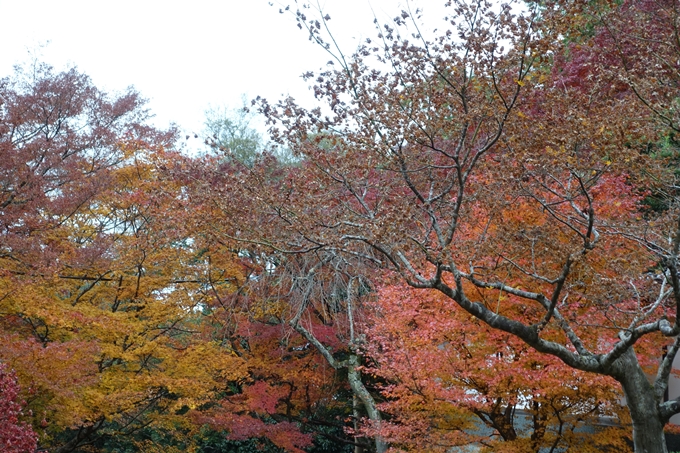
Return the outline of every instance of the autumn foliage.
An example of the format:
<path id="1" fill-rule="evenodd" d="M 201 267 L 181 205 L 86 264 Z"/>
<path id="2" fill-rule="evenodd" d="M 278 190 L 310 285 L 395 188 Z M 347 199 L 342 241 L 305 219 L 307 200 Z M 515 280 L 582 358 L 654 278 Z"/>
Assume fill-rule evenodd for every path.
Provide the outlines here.
<path id="1" fill-rule="evenodd" d="M 32 430 L 31 426 L 21 419 L 23 412 L 23 404 L 19 394 L 19 388 L 14 373 L 7 369 L 6 364 L 0 364 L 0 443 L 3 452 L 12 453 L 29 453 L 35 450 L 37 443 L 37 434 Z"/>
<path id="2" fill-rule="evenodd" d="M 327 15 L 308 6 L 285 10 L 333 60 L 324 71 L 305 74 L 321 107 L 307 110 L 291 99 L 252 103 L 267 118 L 272 139 L 294 157 L 258 150 L 229 149 L 239 140 L 200 155 L 181 152 L 176 131 L 151 128 L 142 97 L 132 89 L 115 95 L 102 92 L 77 68 L 60 72 L 40 63 L 0 80 L 0 443 L 12 453 L 44 448 L 60 453 L 95 451 L 212 451 L 218 448 L 258 448 L 292 452 L 349 451 L 449 451 L 456 447 L 495 451 L 624 451 L 667 452 L 663 433 L 671 416 L 680 413 L 680 400 L 667 398 L 673 361 L 680 347 L 680 207 L 677 184 L 680 66 L 676 3 L 643 1 L 529 2 L 519 6 L 453 0 L 441 34 L 422 30 L 419 11 L 404 11 L 349 56 L 334 46 Z"/>
<path id="3" fill-rule="evenodd" d="M 112 98 L 94 88 L 87 77 L 73 70 L 60 74 L 40 65 L 30 74 L 17 74 L 16 79 L 3 79 L 2 142 L 3 158 L 2 274 L 1 329 L 3 361 L 10 363 L 27 393 L 24 397 L 45 442 L 64 452 L 77 450 L 81 445 L 128 433 L 152 423 L 171 432 L 187 424 L 175 415 L 182 407 L 194 407 L 209 401 L 226 380 L 238 380 L 244 371 L 242 361 L 213 338 L 200 337 L 195 326 L 201 319 L 195 308 L 201 299 L 194 296 L 207 269 L 188 242 L 191 238 L 178 217 L 168 219 L 167 209 L 180 213 L 179 186 L 160 179 L 160 170 L 178 157 L 165 149 L 173 143 L 173 132 L 161 132 L 146 126 L 142 100 L 134 91 Z M 230 277 L 238 278 L 238 265 L 223 268 Z"/>
<path id="4" fill-rule="evenodd" d="M 404 12 L 391 23 L 380 27 L 377 45 L 369 40 L 348 57 L 325 34 L 328 16 L 309 17 L 303 9 L 297 12 L 298 23 L 332 56 L 335 67 L 308 76 L 324 109 L 306 110 L 289 98 L 273 105 L 263 100 L 259 105 L 270 121 L 273 137 L 291 146 L 307 164 L 299 174 L 292 173 L 284 194 L 268 189 L 265 181 L 255 176 L 250 186 L 260 210 L 269 214 L 278 234 L 267 240 L 287 253 L 339 253 L 362 258 L 367 265 L 390 270 L 402 283 L 424 292 L 419 300 L 437 300 L 431 292 L 445 298 L 451 325 L 432 329 L 433 334 L 468 332 L 479 353 L 475 361 L 501 371 L 506 360 L 523 369 L 526 360 L 539 364 L 534 374 L 548 380 L 547 373 L 564 366 L 586 373 L 590 391 L 606 390 L 610 404 L 618 400 L 604 375 L 618 382 L 630 411 L 635 448 L 640 451 L 666 451 L 662 428 L 679 408 L 677 401 L 664 401 L 672 362 L 678 349 L 678 219 L 673 148 L 657 149 L 677 131 L 677 6 L 672 2 L 534 2 L 519 11 L 505 5 L 452 1 L 448 31 L 431 39 L 421 34 L 415 12 Z M 475 334 L 496 338 L 495 347 L 505 358 L 494 363 L 462 321 L 476 320 Z M 532 444 L 547 439 L 536 411 Z M 404 426 L 418 423 L 411 408 L 399 412 Z M 546 405 L 540 386 L 525 405 Z M 513 433 L 497 423 L 495 433 L 512 441 Z M 467 441 L 459 431 L 443 444 L 454 445 Z M 434 344 L 446 351 L 447 337 L 438 336 Z M 386 374 L 399 372 L 388 369 L 389 358 L 379 369 Z M 375 419 L 376 433 L 390 426 Z M 435 405 L 436 397 L 413 395 Z M 409 434 L 401 436 L 384 433 L 404 443 Z M 585 406 L 575 411 L 577 418 L 589 410 Z M 609 441 L 623 445 L 617 434 Z M 403 309 L 401 300 L 391 311 Z M 405 393 L 394 399 L 406 402 Z"/>
<path id="5" fill-rule="evenodd" d="M 407 288 L 393 285 L 382 289 L 373 305 L 367 326 L 368 338 L 365 354 L 372 360 L 366 370 L 383 378 L 381 409 L 390 419 L 382 431 L 394 447 L 410 451 L 445 451 L 453 446 L 477 445 L 490 451 L 534 451 L 555 448 L 584 452 L 597 452 L 606 447 L 626 451 L 628 435 L 628 416 L 620 405 L 621 395 L 610 378 L 590 376 L 571 370 L 558 360 L 537 353 L 509 335 L 489 329 L 459 310 L 452 311 L 445 298 L 434 294 L 426 295 Z M 495 303 L 499 311 L 506 309 L 511 301 L 501 295 Z"/>

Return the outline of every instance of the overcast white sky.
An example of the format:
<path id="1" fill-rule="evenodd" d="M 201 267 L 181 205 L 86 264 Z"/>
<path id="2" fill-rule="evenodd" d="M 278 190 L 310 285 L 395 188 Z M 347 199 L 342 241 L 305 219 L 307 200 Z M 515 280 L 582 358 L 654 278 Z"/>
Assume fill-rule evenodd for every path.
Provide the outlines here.
<path id="1" fill-rule="evenodd" d="M 159 126 L 166 127 L 172 120 L 188 132 L 201 131 L 205 111 L 208 106 L 238 106 L 244 93 L 250 98 L 260 95 L 272 100 L 288 93 L 300 100 L 311 102 L 312 97 L 300 75 L 307 70 L 317 70 L 330 59 L 323 51 L 309 42 L 306 33 L 298 29 L 291 14 L 279 14 L 280 7 L 294 0 L 0 0 L 0 76 L 10 75 L 14 64 L 29 59 L 29 51 L 38 51 L 44 60 L 59 69 L 74 65 L 91 77 L 97 86 L 109 91 L 117 91 L 132 85 L 151 101 L 149 105 Z M 406 4 L 406 0 L 324 0 L 320 3 L 332 18 L 330 23 L 345 49 L 350 53 L 358 44 L 360 38 L 374 37 L 373 10 L 382 21 L 396 16 Z M 411 4 L 440 11 L 444 0 L 411 0 Z M 441 16 L 435 18 L 438 26 Z"/>

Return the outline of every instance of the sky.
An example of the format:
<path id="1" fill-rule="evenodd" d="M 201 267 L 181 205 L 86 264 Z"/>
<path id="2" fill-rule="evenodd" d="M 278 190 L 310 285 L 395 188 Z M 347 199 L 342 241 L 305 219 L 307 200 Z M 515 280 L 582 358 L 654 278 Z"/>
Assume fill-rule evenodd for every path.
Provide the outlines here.
<path id="1" fill-rule="evenodd" d="M 323 50 L 309 42 L 306 32 L 298 30 L 292 12 L 296 8 L 293 0 L 86 0 L 0 0 L 0 43 L 0 77 L 10 75 L 15 64 L 32 60 L 34 55 L 58 69 L 75 66 L 88 75 L 99 88 L 114 93 L 132 85 L 148 100 L 156 125 L 163 128 L 174 122 L 188 133 L 202 131 L 206 109 L 224 107 L 237 108 L 244 96 L 249 100 L 259 95 L 273 101 L 290 94 L 305 105 L 311 105 L 313 98 L 301 73 L 319 70 L 330 58 Z M 331 16 L 330 25 L 342 48 L 350 54 L 364 38 L 374 36 L 373 15 L 384 21 L 395 16 L 407 6 L 407 0 L 326 0 L 320 2 L 323 11 Z M 418 6 L 440 10 L 444 0 L 410 0 L 411 7 Z M 291 2 L 291 11 L 282 15 L 278 11 Z"/>

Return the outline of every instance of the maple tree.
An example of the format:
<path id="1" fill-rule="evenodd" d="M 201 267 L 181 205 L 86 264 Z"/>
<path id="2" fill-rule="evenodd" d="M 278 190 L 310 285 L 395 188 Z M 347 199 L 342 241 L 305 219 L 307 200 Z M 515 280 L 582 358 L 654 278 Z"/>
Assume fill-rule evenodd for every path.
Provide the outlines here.
<path id="1" fill-rule="evenodd" d="M 332 411 L 334 398 L 343 384 L 333 371 L 314 350 L 293 339 L 283 343 L 285 324 L 252 320 L 239 319 L 238 332 L 234 332 L 230 340 L 235 346 L 238 354 L 248 362 L 248 376 L 232 384 L 213 405 L 205 409 L 193 411 L 191 415 L 200 423 L 225 432 L 228 440 L 241 441 L 255 438 L 266 439 L 274 445 L 287 451 L 301 453 L 312 446 L 316 435 L 325 432 L 319 426 L 332 426 L 333 420 L 324 420 L 320 415 Z M 342 441 L 341 436 L 334 439 Z"/>
<path id="2" fill-rule="evenodd" d="M 437 293 L 425 293 L 394 285 L 382 288 L 373 303 L 373 314 L 368 317 L 367 338 L 364 349 L 371 362 L 366 371 L 383 377 L 386 383 L 381 390 L 385 400 L 379 407 L 389 421 L 383 424 L 381 431 L 393 447 L 411 451 L 448 451 L 454 446 L 475 444 L 490 451 L 562 451 L 597 452 L 610 447 L 621 452 L 628 449 L 629 417 L 620 403 L 622 396 L 610 378 L 575 372 L 556 359 L 539 354 L 508 334 L 490 329 L 459 310 L 451 310 L 446 298 Z M 508 299 L 502 297 L 495 301 L 500 311 L 511 310 Z"/>
<path id="3" fill-rule="evenodd" d="M 453 1 L 446 31 L 430 40 L 420 32 L 415 14 L 404 12 L 390 25 L 381 26 L 377 45 L 369 41 L 349 57 L 333 47 L 334 42 L 322 36 L 330 17 L 308 18 L 304 8 L 296 13 L 300 26 L 329 51 L 338 67 L 313 76 L 315 93 L 326 109 L 306 110 L 289 98 L 274 105 L 262 100 L 259 108 L 269 117 L 273 137 L 290 146 L 306 162 L 272 187 L 257 169 L 228 192 L 236 204 L 263 213 L 268 228 L 241 227 L 237 239 L 275 248 L 281 253 L 341 253 L 393 271 L 412 288 L 435 291 L 490 328 L 509 334 L 537 351 L 557 358 L 568 367 L 617 380 L 623 391 L 633 424 L 633 440 L 637 451 L 666 452 L 663 427 L 680 408 L 679 401 L 663 401 L 673 360 L 680 345 L 677 312 L 680 302 L 677 261 L 680 242 L 674 174 L 663 155 L 649 151 L 663 134 L 678 127 L 676 106 L 679 47 L 675 37 L 677 13 L 674 2 L 544 2 L 520 8 L 483 2 Z M 651 212 L 645 207 L 650 191 L 664 200 L 662 212 Z"/>
<path id="4" fill-rule="evenodd" d="M 326 363 L 322 369 L 329 367 L 333 373 L 346 373 L 346 382 L 353 394 L 352 410 L 355 421 L 362 417 L 356 407 L 361 406 L 370 419 L 380 421 L 380 415 L 373 396 L 364 383 L 360 372 L 361 358 L 354 347 L 360 339 L 354 313 L 359 313 L 367 281 L 361 274 L 364 269 L 363 265 L 331 251 L 318 254 L 289 254 L 273 245 L 268 239 L 255 241 L 247 240 L 252 234 L 280 234 L 279 240 L 290 231 L 282 230 L 275 233 L 268 227 L 280 228 L 270 220 L 270 213 L 253 206 L 252 200 L 241 199 L 250 195 L 252 187 L 243 183 L 247 179 L 261 187 L 266 186 L 274 197 L 285 196 L 292 178 L 304 177 L 305 173 L 300 167 L 283 164 L 273 155 L 265 154 L 251 166 L 232 161 L 202 159 L 196 162 L 196 170 L 186 182 L 193 181 L 192 196 L 208 231 L 219 241 L 241 244 L 240 253 L 248 258 L 253 272 L 248 279 L 247 290 L 257 302 L 247 310 L 251 317 L 256 313 L 274 323 L 273 331 L 279 333 L 269 341 L 289 341 L 294 338 L 317 352 L 315 360 L 322 358 Z M 383 452 L 386 447 L 379 436 L 375 436 L 376 449 Z M 290 374 L 309 379 L 308 375 L 302 375 L 298 367 Z M 359 447 L 365 447 L 365 441 L 357 438 L 353 442 Z M 246 189 L 235 198 L 233 189 Z M 290 327 L 300 336 L 291 336 Z M 231 308 L 223 313 L 233 316 Z M 266 355 L 264 349 L 260 355 Z"/>
<path id="5" fill-rule="evenodd" d="M 674 134 L 679 131 L 677 100 L 680 47 L 676 39 L 677 9 L 672 1 L 539 2 L 519 6 L 453 0 L 444 32 L 430 39 L 420 32 L 418 12 L 404 12 L 348 57 L 324 35 L 330 17 L 308 18 L 308 6 L 297 12 L 298 24 L 334 58 L 327 71 L 307 75 L 323 108 L 307 111 L 289 98 L 275 105 L 259 101 L 275 140 L 297 153 L 292 165 L 285 165 L 272 154 L 186 157 L 174 151 L 175 132 L 149 128 L 143 101 L 133 90 L 111 97 L 75 69 L 58 73 L 41 64 L 0 81 L 0 232 L 0 341 L 0 360 L 14 368 L 41 444 L 57 452 L 127 448 L 149 451 L 195 451 L 206 424 L 234 443 L 266 438 L 266 445 L 297 452 L 312 448 L 315 435 L 367 449 L 363 436 L 371 435 L 376 449 L 436 450 L 469 443 L 517 451 L 596 447 L 577 427 L 590 417 L 607 416 L 623 423 L 599 432 L 598 443 L 622 450 L 628 416 L 636 451 L 666 452 L 662 431 L 680 402 L 664 400 L 673 361 L 680 347 L 679 212 Z M 523 407 L 532 424 L 529 434 L 519 433 L 512 412 Z M 335 413 L 331 428 L 347 430 L 342 437 L 319 429 L 328 413 Z M 493 430 L 493 438 L 475 432 L 482 424 Z M 382 401 L 372 379 L 382 378 Z M 616 404 L 623 393 L 628 415 Z"/>
<path id="6" fill-rule="evenodd" d="M 289 451 L 300 451 L 326 439 L 346 445 L 365 445 L 360 441 L 348 440 L 343 431 L 351 404 L 347 404 L 346 397 L 348 382 L 343 376 L 347 365 L 341 357 L 348 354 L 347 326 L 333 315 L 342 303 L 340 296 L 331 294 L 347 285 L 345 275 L 335 282 L 327 282 L 333 267 L 304 256 L 284 256 L 269 248 L 238 240 L 239 230 L 258 229 L 268 223 L 251 204 L 238 202 L 230 194 L 238 180 L 261 171 L 260 177 L 272 184 L 285 184 L 284 176 L 288 170 L 297 171 L 268 153 L 253 162 L 242 162 L 238 159 L 225 159 L 220 152 L 195 159 L 180 177 L 190 196 L 197 230 L 202 231 L 209 240 L 236 251 L 246 275 L 240 288 L 232 292 L 211 286 L 206 288 L 205 313 L 208 319 L 203 328 L 216 330 L 211 335 L 223 338 L 239 356 L 246 360 L 249 376 L 231 387 L 218 404 L 193 413 L 197 420 L 227 431 L 230 439 L 239 440 L 255 437 L 267 438 L 273 444 Z M 299 329 L 297 322 L 301 316 L 305 318 L 307 329 Z M 234 208 L 243 209 L 236 214 Z"/>
<path id="7" fill-rule="evenodd" d="M 183 163 L 180 155 L 173 151 L 174 131 L 160 131 L 145 125 L 144 101 L 133 90 L 113 98 L 95 88 L 87 77 L 74 69 L 60 73 L 40 64 L 31 71 L 2 80 L 2 142 L 2 201 L 0 335 L 4 345 L 0 357 L 16 370 L 36 426 L 43 426 L 41 443 L 58 452 L 69 452 L 119 436 L 130 436 L 145 426 L 180 436 L 196 429 L 181 412 L 211 401 L 226 381 L 238 381 L 245 374 L 244 361 L 214 338 L 200 333 L 202 290 L 216 270 L 205 259 L 213 255 L 223 279 L 219 283 L 228 286 L 241 278 L 241 268 L 231 254 L 206 244 L 181 216 L 185 205 L 180 186 L 162 177 L 167 169 Z M 137 446 L 149 452 L 158 447 L 143 438 Z"/>
<path id="8" fill-rule="evenodd" d="M 0 366 L 0 445 L 2 445 L 2 451 L 9 453 L 28 453 L 32 452 L 36 449 L 37 441 L 37 436 L 29 424 L 20 420 L 22 413 L 22 403 L 19 396 L 19 388 L 14 373 L 7 369 L 6 364 L 2 363 Z"/>

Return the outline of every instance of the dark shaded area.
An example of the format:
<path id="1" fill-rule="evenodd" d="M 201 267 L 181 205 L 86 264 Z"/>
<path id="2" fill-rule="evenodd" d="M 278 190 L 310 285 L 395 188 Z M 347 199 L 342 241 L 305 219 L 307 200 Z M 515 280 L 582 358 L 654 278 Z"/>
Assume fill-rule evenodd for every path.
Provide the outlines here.
<path id="1" fill-rule="evenodd" d="M 673 452 L 680 451 L 680 435 L 676 434 L 666 433 L 665 435 L 667 446 L 669 452 Z"/>

